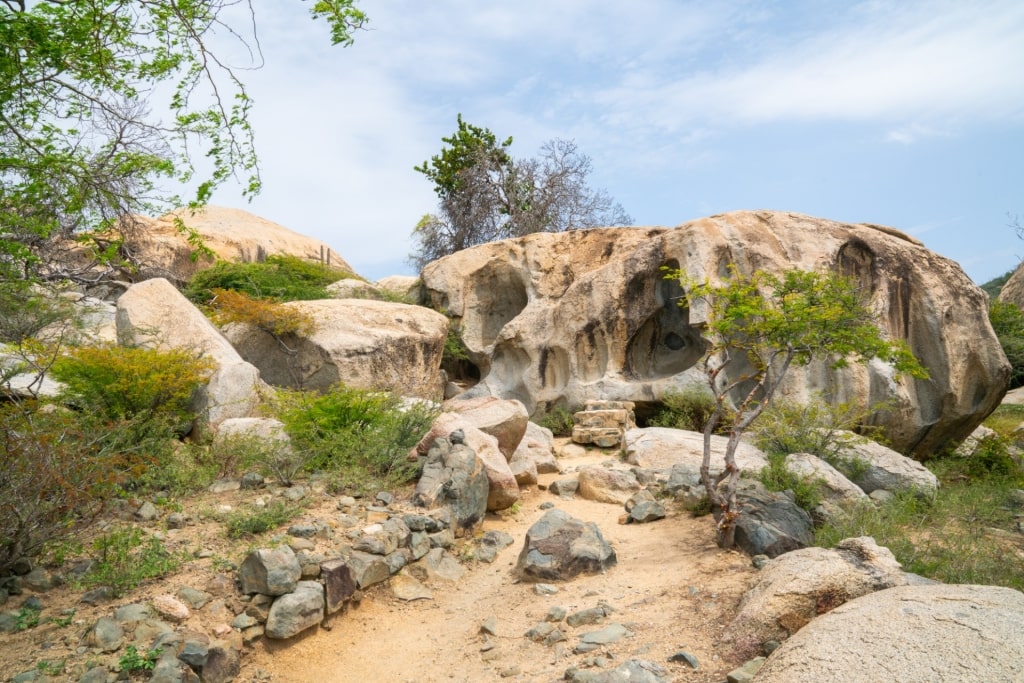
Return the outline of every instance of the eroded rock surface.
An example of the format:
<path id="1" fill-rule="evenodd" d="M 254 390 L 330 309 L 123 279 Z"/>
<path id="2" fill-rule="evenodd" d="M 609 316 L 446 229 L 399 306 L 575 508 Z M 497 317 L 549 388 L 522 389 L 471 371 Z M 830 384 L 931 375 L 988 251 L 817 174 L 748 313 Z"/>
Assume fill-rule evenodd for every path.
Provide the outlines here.
<path id="1" fill-rule="evenodd" d="M 483 380 L 473 392 L 519 399 L 533 413 L 553 405 L 581 405 L 588 399 L 630 400 L 642 405 L 701 380 L 693 368 L 705 350 L 699 331 L 706 312 L 680 308 L 681 285 L 665 279 L 662 266 L 684 269 L 691 277 L 718 280 L 732 263 L 745 275 L 755 270 L 832 269 L 853 278 L 868 296 L 878 325 L 887 336 L 905 340 L 931 374 L 930 380 L 895 378 L 890 367 L 879 361 L 834 371 L 822 363 L 792 370 L 782 392 L 797 400 L 827 389 L 836 401 L 890 402 L 888 409 L 873 416 L 897 451 L 927 457 L 949 443 L 963 439 L 999 402 L 1006 389 L 1010 368 L 986 317 L 986 294 L 972 283 L 957 264 L 924 248 L 919 242 L 890 228 L 863 224 L 847 224 L 786 212 L 742 211 L 695 220 L 675 228 L 621 228 L 537 234 L 469 249 L 428 264 L 421 276 L 432 306 L 448 310 L 462 325 L 464 340 Z"/>
<path id="2" fill-rule="evenodd" d="M 514 571 L 522 580 L 535 582 L 568 580 L 582 573 L 600 573 L 616 563 L 616 553 L 605 540 L 596 524 L 579 520 L 558 509 L 551 509 L 543 517 L 531 526 L 527 533 L 524 545 Z"/>
<path id="3" fill-rule="evenodd" d="M 816 683 L 841 680 L 847 683 L 875 683 L 879 681 L 898 681 L 978 683 L 1024 680 L 1024 593 L 1000 586 L 938 585 L 896 587 L 859 597 L 810 622 L 772 654 L 756 676 L 757 683 Z"/>

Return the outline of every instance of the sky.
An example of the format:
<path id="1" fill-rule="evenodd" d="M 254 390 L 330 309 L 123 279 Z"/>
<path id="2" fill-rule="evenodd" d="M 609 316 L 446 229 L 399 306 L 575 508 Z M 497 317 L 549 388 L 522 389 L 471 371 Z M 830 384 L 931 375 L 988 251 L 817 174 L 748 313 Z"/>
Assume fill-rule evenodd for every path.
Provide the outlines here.
<path id="1" fill-rule="evenodd" d="M 637 225 L 675 226 L 695 218 L 741 209 L 780 209 L 841 221 L 886 224 L 915 236 L 931 249 L 958 262 L 979 285 L 1014 268 L 1024 256 L 1024 243 L 1009 225 L 1016 215 L 1024 225 L 1024 3 L 1019 0 L 748 0 L 632 0 L 357 0 L 371 21 L 348 48 L 331 47 L 327 27 L 308 18 L 308 5 L 292 0 L 258 0 L 254 19 L 265 66 L 240 73 L 256 103 L 252 119 L 265 189 L 248 205 L 233 186 L 220 189 L 211 203 L 241 208 L 327 243 L 367 279 L 414 272 L 405 260 L 415 246 L 409 234 L 421 216 L 437 208 L 431 183 L 412 168 L 438 153 L 461 113 L 466 121 L 515 139 L 510 151 L 519 158 L 534 157 L 545 140 L 571 138 L 592 161 L 591 184 L 618 199 Z"/>

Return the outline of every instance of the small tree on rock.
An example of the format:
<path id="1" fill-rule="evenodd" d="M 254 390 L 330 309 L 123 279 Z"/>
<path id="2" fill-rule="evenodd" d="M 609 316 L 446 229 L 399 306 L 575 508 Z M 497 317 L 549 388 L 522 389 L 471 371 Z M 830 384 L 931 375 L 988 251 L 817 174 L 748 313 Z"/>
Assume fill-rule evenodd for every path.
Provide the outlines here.
<path id="1" fill-rule="evenodd" d="M 703 333 L 708 345 L 703 361 L 705 377 L 715 399 L 714 411 L 705 427 L 701 479 L 718 520 L 718 544 L 725 549 L 735 544 L 735 528 L 739 512 L 736 500 L 736 490 L 740 472 L 735 462 L 735 453 L 745 430 L 759 417 L 772 400 L 790 367 L 824 359 L 834 368 L 846 366 L 851 360 L 863 362 L 877 357 L 889 363 L 899 372 L 923 379 L 929 375 L 902 340 L 886 340 L 879 331 L 862 296 L 851 281 L 835 273 L 788 270 L 779 275 L 758 271 L 747 277 L 732 267 L 728 278 L 720 285 L 691 279 L 679 270 L 669 271 L 666 277 L 680 280 L 685 293 L 680 305 L 704 312 L 706 321 Z M 711 438 L 730 411 L 735 414 L 726 431 L 728 435 L 723 472 L 711 478 Z"/>

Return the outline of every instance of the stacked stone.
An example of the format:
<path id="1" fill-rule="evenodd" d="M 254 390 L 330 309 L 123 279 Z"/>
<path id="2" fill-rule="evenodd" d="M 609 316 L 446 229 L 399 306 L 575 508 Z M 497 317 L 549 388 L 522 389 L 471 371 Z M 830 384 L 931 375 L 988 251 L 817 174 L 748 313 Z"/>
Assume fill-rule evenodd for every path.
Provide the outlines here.
<path id="1" fill-rule="evenodd" d="M 614 448 L 623 445 L 626 431 L 635 428 L 634 403 L 626 401 L 591 400 L 586 402 L 584 410 L 573 414 L 574 425 L 572 435 L 572 441 L 579 444 L 592 444 L 602 448 Z"/>

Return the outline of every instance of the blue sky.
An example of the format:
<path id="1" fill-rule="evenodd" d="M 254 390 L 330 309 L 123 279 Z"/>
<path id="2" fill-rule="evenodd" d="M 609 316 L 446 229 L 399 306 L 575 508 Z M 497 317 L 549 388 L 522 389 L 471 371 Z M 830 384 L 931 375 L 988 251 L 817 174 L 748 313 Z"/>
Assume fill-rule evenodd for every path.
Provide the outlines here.
<path id="1" fill-rule="evenodd" d="M 431 185 L 412 168 L 437 152 L 461 112 L 467 121 L 514 137 L 513 154 L 527 158 L 551 138 L 574 139 L 593 162 L 592 185 L 608 190 L 641 225 L 673 226 L 701 216 L 741 209 L 781 209 L 844 221 L 886 224 L 914 235 L 937 252 L 953 259 L 979 284 L 1014 267 L 1024 255 L 1024 244 L 1008 226 L 1008 214 L 1024 216 L 1024 3 L 1019 0 L 894 1 L 764 0 L 737 1 L 605 0 L 361 0 L 371 22 L 350 48 L 330 47 L 326 27 L 313 23 L 295 0 L 259 1 L 255 13 L 265 67 L 241 73 L 257 103 L 253 118 L 266 188 L 249 206 L 229 187 L 216 194 L 213 203 L 242 208 L 326 242 L 369 279 L 411 271 L 404 261 L 411 248 L 410 228 L 436 205 Z"/>

